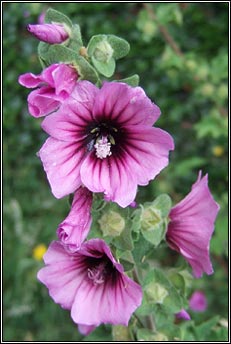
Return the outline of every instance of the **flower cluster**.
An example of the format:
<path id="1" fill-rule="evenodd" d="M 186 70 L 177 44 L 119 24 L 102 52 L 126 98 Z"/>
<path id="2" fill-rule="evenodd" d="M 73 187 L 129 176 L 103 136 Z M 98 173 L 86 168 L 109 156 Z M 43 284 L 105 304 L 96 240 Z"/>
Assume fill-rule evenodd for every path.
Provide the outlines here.
<path id="1" fill-rule="evenodd" d="M 88 238 L 94 224 L 92 212 L 93 204 L 96 197 L 109 206 L 115 204 L 122 210 L 133 207 L 139 186 L 145 186 L 159 174 L 169 163 L 169 152 L 174 149 L 174 142 L 170 134 L 154 125 L 161 114 L 159 107 L 149 99 L 141 87 L 128 84 L 124 81 L 107 81 L 99 82 L 99 74 L 108 76 L 111 67 L 108 59 L 97 61 L 96 48 L 92 40 L 85 57 L 82 56 L 83 47 L 78 46 L 80 54 L 76 56 L 72 45 L 81 40 L 74 37 L 77 31 L 61 13 L 59 22 L 49 22 L 28 26 L 28 31 L 40 40 L 40 59 L 45 62 L 43 71 L 38 75 L 27 73 L 19 77 L 19 82 L 22 86 L 35 89 L 28 95 L 28 110 L 31 116 L 38 118 L 45 116 L 40 126 L 49 136 L 39 151 L 38 155 L 42 163 L 53 194 L 57 199 L 72 194 L 73 198 L 70 212 L 57 228 L 57 240 L 52 242 L 44 256 L 45 267 L 38 272 L 38 278 L 48 289 L 52 299 L 70 312 L 81 333 L 88 334 L 100 324 L 127 325 L 132 315 L 142 302 L 142 288 L 134 274 L 127 274 L 116 256 L 116 250 L 101 238 Z M 208 187 L 208 175 L 202 177 L 200 172 L 197 181 L 188 195 L 165 215 L 167 219 L 163 237 L 171 248 L 181 254 L 191 266 L 195 277 L 201 277 L 203 273 L 211 274 L 213 270 L 209 255 L 209 244 L 214 228 L 214 223 L 219 207 L 213 198 Z M 120 38 L 110 37 L 103 37 L 104 48 L 110 47 L 110 58 L 119 59 L 123 54 L 117 51 L 115 41 L 126 49 L 127 46 Z M 162 214 L 151 210 L 150 217 L 155 216 L 147 223 L 154 223 Z M 126 230 L 127 224 L 124 219 L 121 231 Z M 89 64 L 92 50 L 92 54 L 93 67 Z M 54 11 L 50 10 L 48 18 L 51 18 Z M 75 58 L 65 58 L 68 54 Z M 97 82 L 93 81 L 96 74 Z M 98 221 L 102 226 L 104 221 Z M 54 17 L 58 18 L 57 12 Z"/>

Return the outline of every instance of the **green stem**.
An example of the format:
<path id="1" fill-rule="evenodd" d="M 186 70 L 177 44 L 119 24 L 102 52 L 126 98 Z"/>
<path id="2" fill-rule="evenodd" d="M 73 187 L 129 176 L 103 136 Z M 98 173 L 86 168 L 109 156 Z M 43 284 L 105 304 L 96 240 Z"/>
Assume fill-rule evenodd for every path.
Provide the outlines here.
<path id="1" fill-rule="evenodd" d="M 151 314 L 146 317 L 147 325 L 150 330 L 154 332 L 156 331 L 156 326 L 152 315 Z"/>

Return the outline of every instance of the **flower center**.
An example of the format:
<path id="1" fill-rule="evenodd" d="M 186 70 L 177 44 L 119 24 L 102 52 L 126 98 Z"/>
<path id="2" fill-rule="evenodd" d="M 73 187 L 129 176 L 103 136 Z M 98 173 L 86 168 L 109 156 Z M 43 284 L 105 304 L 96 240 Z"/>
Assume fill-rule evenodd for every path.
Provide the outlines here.
<path id="1" fill-rule="evenodd" d="M 88 270 L 87 274 L 89 279 L 92 280 L 93 284 L 95 285 L 99 285 L 103 283 L 104 283 L 106 275 L 106 267 L 105 269 L 106 263 L 104 262 L 102 262 L 96 266 L 92 268 L 88 268 Z"/>
<path id="2" fill-rule="evenodd" d="M 108 142 L 108 138 L 104 136 L 101 138 L 99 138 L 97 139 L 95 144 L 94 147 L 96 150 L 96 156 L 101 159 L 108 157 L 106 156 L 111 156 L 112 152 L 111 151 L 111 142 Z"/>

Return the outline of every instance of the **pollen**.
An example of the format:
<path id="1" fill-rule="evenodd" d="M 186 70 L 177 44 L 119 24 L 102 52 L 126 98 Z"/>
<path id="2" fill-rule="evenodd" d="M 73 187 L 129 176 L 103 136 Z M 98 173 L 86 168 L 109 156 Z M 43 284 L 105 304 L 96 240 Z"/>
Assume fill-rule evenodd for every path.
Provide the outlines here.
<path id="1" fill-rule="evenodd" d="M 108 141 L 107 137 L 103 137 L 99 139 L 98 139 L 95 144 L 94 146 L 96 150 L 96 156 L 101 159 L 105 158 L 112 155 L 111 148 L 111 142 L 108 142 Z"/>

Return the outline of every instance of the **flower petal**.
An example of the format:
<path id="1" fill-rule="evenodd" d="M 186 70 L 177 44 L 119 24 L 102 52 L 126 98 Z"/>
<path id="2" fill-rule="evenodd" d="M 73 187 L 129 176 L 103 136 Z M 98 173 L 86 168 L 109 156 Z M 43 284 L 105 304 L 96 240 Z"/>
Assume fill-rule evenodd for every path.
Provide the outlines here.
<path id="1" fill-rule="evenodd" d="M 51 186 L 52 192 L 56 198 L 61 198 L 69 194 L 74 192 L 79 187 L 81 183 L 80 174 L 80 169 L 81 163 L 85 153 L 81 143 L 74 142 L 74 143 L 59 141 L 50 137 L 46 141 L 40 150 L 38 154 L 41 160 L 48 179 Z"/>
<path id="2" fill-rule="evenodd" d="M 42 127 L 48 134 L 57 139 L 65 141 L 73 141 L 80 137 L 85 138 L 87 133 L 85 128 L 93 122 L 92 113 L 92 109 L 94 100 L 98 90 L 94 85 L 87 81 L 79 81 L 76 85 L 71 95 L 60 108 L 57 112 L 45 118 L 45 119 L 42 123 Z"/>
<path id="3" fill-rule="evenodd" d="M 140 286 L 124 274 L 122 265 L 116 262 L 112 254 L 108 245 L 101 239 L 93 239 L 82 244 L 81 248 L 73 253 L 66 249 L 66 248 L 61 242 L 52 242 L 44 257 L 47 266 L 39 271 L 38 276 L 39 280 L 46 285 L 52 298 L 63 307 L 71 310 L 71 315 L 74 321 L 78 324 L 86 326 L 97 326 L 102 323 L 106 323 L 127 325 L 132 314 L 141 303 L 142 299 L 142 291 Z M 89 268 L 94 261 L 97 265 L 98 258 L 100 263 L 104 266 L 105 279 L 99 283 L 95 283 L 89 275 Z M 84 326 L 83 331 L 88 330 Z"/>
<path id="4" fill-rule="evenodd" d="M 21 75 L 20 75 L 18 79 L 19 84 L 27 88 L 34 88 L 40 85 L 43 80 L 40 75 L 36 75 L 32 73 L 26 73 Z"/>
<path id="5" fill-rule="evenodd" d="M 142 88 L 138 87 L 132 87 L 124 83 L 116 82 L 105 82 L 100 90 L 95 103 L 93 112 L 94 116 L 97 120 L 109 119 L 114 123 L 116 119 L 116 122 L 123 125 L 125 123 L 129 125 L 138 124 L 144 124 L 151 125 L 157 120 L 160 115 L 160 110 L 146 95 Z"/>
<path id="6" fill-rule="evenodd" d="M 82 183 L 90 190 L 93 192 L 103 192 L 107 193 L 107 190 L 110 190 L 110 177 L 109 173 L 110 171 L 109 162 L 108 158 L 102 159 L 97 158 L 95 152 L 93 151 L 87 155 L 83 162 L 81 166 L 80 172 L 81 178 Z"/>
<path id="7" fill-rule="evenodd" d="M 72 67 L 65 64 L 59 64 L 57 68 L 53 71 L 52 75 L 54 82 L 54 86 L 56 93 L 58 96 L 63 98 L 64 99 L 68 97 L 71 93 L 73 90 L 75 85 L 78 78 L 78 74 L 76 70 Z"/>
<path id="8" fill-rule="evenodd" d="M 37 118 L 40 117 L 45 116 L 57 110 L 60 104 L 59 100 L 56 100 L 57 97 L 55 96 L 54 91 L 53 89 L 49 87 L 44 86 L 31 92 L 28 97 L 28 108 L 29 112 L 32 116 Z"/>
<path id="9" fill-rule="evenodd" d="M 56 303 L 60 304 L 63 308 L 67 309 L 71 309 L 72 305 L 74 301 L 76 291 L 80 285 L 81 285 L 85 275 L 84 265 L 82 261 L 81 257 L 75 256 L 74 260 L 72 255 L 66 253 L 62 245 L 57 242 L 53 242 L 48 249 L 47 253 L 45 254 L 46 258 L 46 265 L 49 261 L 49 265 L 39 270 L 37 276 L 40 281 L 49 289 L 49 294 Z"/>
<path id="10" fill-rule="evenodd" d="M 78 330 L 82 335 L 86 336 L 90 334 L 90 333 L 97 327 L 92 325 L 78 324 Z"/>
<path id="11" fill-rule="evenodd" d="M 170 220 L 167 231 L 166 239 L 170 247 L 182 254 L 182 255 L 192 267 L 194 276 L 198 278 L 202 276 L 203 272 L 208 274 L 212 274 L 213 270 L 209 255 L 209 248 L 210 240 L 214 230 L 214 223 L 219 210 L 219 206 L 213 198 L 208 187 L 208 176 L 206 175 L 201 180 L 201 173 L 199 173 L 197 182 L 193 185 L 190 193 L 180 202 L 172 208 L 169 214 Z"/>
<path id="12" fill-rule="evenodd" d="M 147 185 L 150 180 L 155 178 L 158 173 L 165 167 L 168 165 L 168 160 L 169 150 L 174 150 L 174 143 L 172 137 L 166 132 L 158 128 L 148 128 L 148 127 L 139 125 L 138 127 L 130 126 L 126 126 L 126 143 L 123 147 L 124 153 L 124 159 L 137 180 L 137 185 Z"/>
<path id="13" fill-rule="evenodd" d="M 121 275 L 114 284 L 109 282 L 96 286 L 86 281 L 78 291 L 75 298 L 71 311 L 71 315 L 74 322 L 79 323 L 81 322 L 87 325 L 92 325 L 97 326 L 103 323 L 119 324 L 127 326 L 131 315 L 141 303 L 142 295 L 141 287 L 126 276 Z"/>
<path id="14" fill-rule="evenodd" d="M 142 291 L 140 286 L 124 274 L 122 265 L 116 262 L 108 245 L 101 239 L 91 239 L 82 245 L 78 253 L 91 257 L 101 257 L 105 254 L 113 264 L 115 269 L 118 271 L 116 278 L 107 279 L 104 284 L 94 285 L 90 279 L 86 280 L 78 291 L 71 312 L 71 316 L 76 323 L 80 323 L 97 326 L 101 323 L 106 323 L 127 325 L 131 315 L 141 303 L 142 299 Z"/>
<path id="15" fill-rule="evenodd" d="M 73 251 L 80 247 L 82 243 L 86 238 L 90 229 L 91 224 L 92 220 L 90 211 L 92 203 L 92 193 L 84 187 L 80 187 L 75 193 L 72 204 L 71 210 L 66 218 L 59 226 L 57 232 L 58 238 L 64 243 L 62 244 L 68 245 L 69 249 Z"/>

